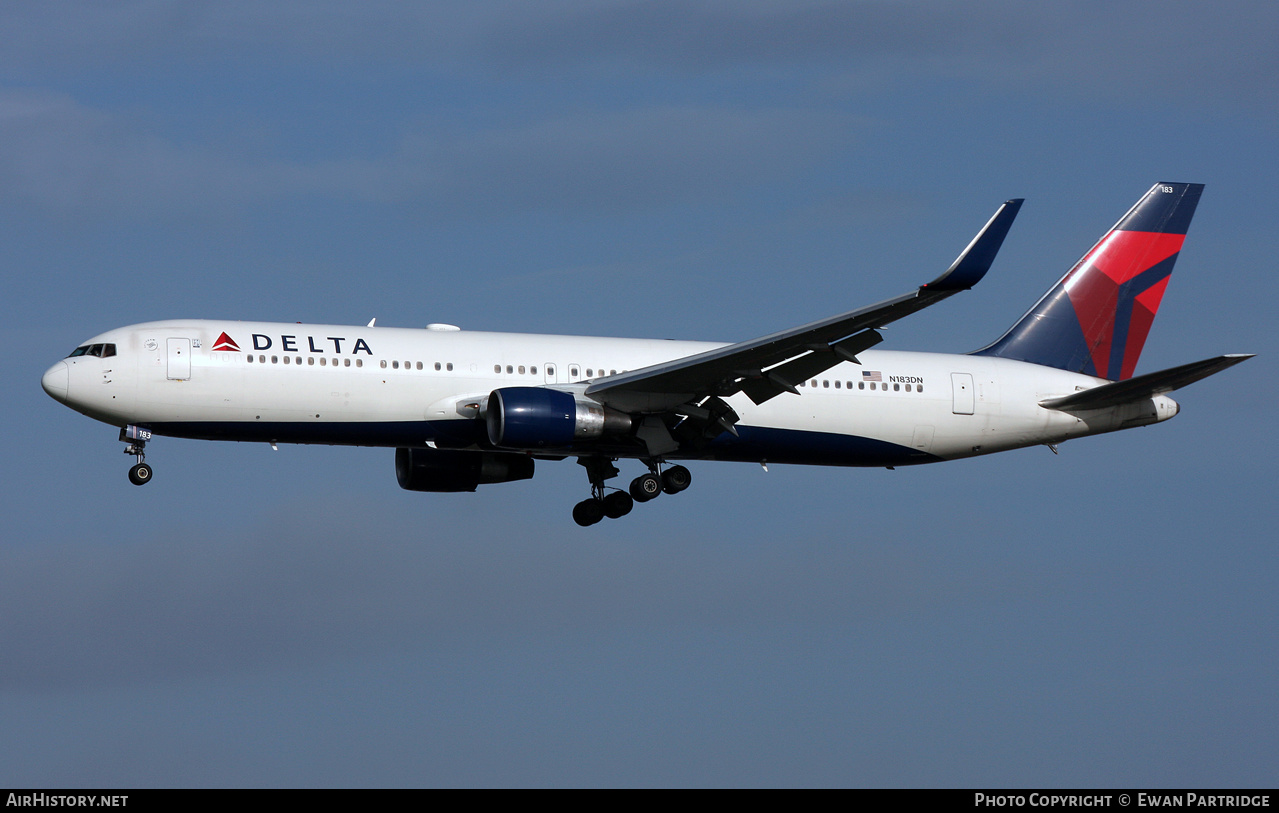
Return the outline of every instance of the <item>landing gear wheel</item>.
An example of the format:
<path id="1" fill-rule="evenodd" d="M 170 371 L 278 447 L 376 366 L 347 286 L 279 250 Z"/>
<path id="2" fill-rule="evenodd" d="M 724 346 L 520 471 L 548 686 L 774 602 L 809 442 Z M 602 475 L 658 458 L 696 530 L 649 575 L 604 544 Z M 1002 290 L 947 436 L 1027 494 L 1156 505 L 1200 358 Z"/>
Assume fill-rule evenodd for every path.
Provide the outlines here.
<path id="1" fill-rule="evenodd" d="M 668 494 L 676 494 L 688 488 L 691 484 L 691 473 L 686 467 L 680 466 L 675 466 L 666 470 L 662 475 L 662 487 L 664 492 Z"/>
<path id="2" fill-rule="evenodd" d="M 612 519 L 620 518 L 631 512 L 634 504 L 634 500 L 629 494 L 620 491 L 616 491 L 603 498 L 602 503 L 604 515 Z"/>
<path id="3" fill-rule="evenodd" d="M 662 491 L 662 483 L 658 476 L 650 472 L 639 477 L 632 481 L 629 488 L 630 496 L 637 502 L 647 502 L 659 496 Z"/>
<path id="4" fill-rule="evenodd" d="M 128 475 L 130 482 L 136 485 L 143 485 L 149 482 L 152 478 L 153 472 L 151 467 L 145 463 L 138 463 L 129 470 Z"/>
<path id="5" fill-rule="evenodd" d="M 586 527 L 597 523 L 602 520 L 605 515 L 605 509 L 603 501 L 592 498 L 578 503 L 574 507 L 572 513 L 574 521 L 581 526 Z"/>

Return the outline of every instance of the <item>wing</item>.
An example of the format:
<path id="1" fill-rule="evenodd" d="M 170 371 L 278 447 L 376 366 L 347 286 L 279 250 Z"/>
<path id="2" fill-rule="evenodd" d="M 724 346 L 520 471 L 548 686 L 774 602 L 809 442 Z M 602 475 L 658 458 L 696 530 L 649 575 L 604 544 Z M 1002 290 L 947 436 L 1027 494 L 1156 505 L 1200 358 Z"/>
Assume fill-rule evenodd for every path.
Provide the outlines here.
<path id="1" fill-rule="evenodd" d="M 845 361 L 857 362 L 856 354 L 882 341 L 876 329 L 974 286 L 987 272 L 1021 206 L 1022 199 L 1011 199 L 1001 206 L 945 273 L 908 294 L 795 328 L 664 363 L 597 380 L 586 389 L 586 395 L 603 404 L 628 413 L 673 413 L 706 418 L 693 402 L 743 392 L 758 405 L 784 392 L 799 393 L 795 385 Z M 732 420 L 721 424 L 730 432 Z"/>

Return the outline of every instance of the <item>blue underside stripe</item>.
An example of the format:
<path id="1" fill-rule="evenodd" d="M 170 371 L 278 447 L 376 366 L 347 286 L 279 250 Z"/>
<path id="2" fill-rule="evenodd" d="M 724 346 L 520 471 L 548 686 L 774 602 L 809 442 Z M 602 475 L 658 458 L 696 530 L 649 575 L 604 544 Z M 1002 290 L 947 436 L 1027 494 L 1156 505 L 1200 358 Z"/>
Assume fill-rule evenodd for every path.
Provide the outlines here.
<path id="1" fill-rule="evenodd" d="M 235 422 L 159 422 L 146 425 L 157 435 L 210 440 L 388 447 L 424 447 L 430 440 L 442 446 L 466 446 L 486 443 L 485 425 L 479 421 L 425 421 L 357 423 L 345 422 Z M 910 465 L 937 461 L 942 458 L 918 450 L 876 439 L 822 432 L 738 426 L 739 437 L 726 433 L 715 439 L 703 453 L 688 456 L 697 459 L 788 464 L 854 466 Z M 586 454 L 593 450 L 589 446 L 565 451 L 566 454 Z"/>
<path id="2" fill-rule="evenodd" d="M 822 432 L 739 426 L 737 439 L 725 432 L 711 443 L 711 459 L 748 462 L 762 461 L 808 465 L 861 466 L 908 465 L 938 461 L 942 459 L 923 451 L 876 439 Z"/>

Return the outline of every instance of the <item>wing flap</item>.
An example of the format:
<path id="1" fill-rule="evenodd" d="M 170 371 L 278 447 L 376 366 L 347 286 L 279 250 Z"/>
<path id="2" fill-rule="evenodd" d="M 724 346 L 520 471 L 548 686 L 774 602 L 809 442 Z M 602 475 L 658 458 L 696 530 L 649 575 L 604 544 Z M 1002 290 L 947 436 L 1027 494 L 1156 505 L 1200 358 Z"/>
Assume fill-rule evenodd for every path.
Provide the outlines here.
<path id="1" fill-rule="evenodd" d="M 846 361 L 860 364 L 855 355 L 882 341 L 882 335 L 873 329 L 868 329 L 835 343 L 816 347 L 807 353 L 764 371 L 759 378 L 750 378 L 743 382 L 741 389 L 757 406 L 784 392 L 799 394 L 796 385 L 800 382 L 818 375 Z"/>

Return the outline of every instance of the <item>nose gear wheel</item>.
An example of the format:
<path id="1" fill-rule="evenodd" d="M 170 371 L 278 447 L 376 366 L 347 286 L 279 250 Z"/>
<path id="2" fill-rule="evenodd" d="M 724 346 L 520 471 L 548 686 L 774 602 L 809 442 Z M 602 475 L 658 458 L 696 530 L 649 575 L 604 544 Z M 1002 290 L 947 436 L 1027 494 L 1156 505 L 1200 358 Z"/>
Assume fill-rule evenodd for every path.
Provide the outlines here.
<path id="1" fill-rule="evenodd" d="M 120 440 L 128 444 L 124 450 L 125 454 L 136 456 L 136 464 L 128 471 L 128 479 L 135 485 L 144 485 L 152 480 L 153 472 L 152 467 L 145 462 L 145 448 L 147 440 L 151 437 L 150 431 L 133 425 L 121 429 Z"/>

